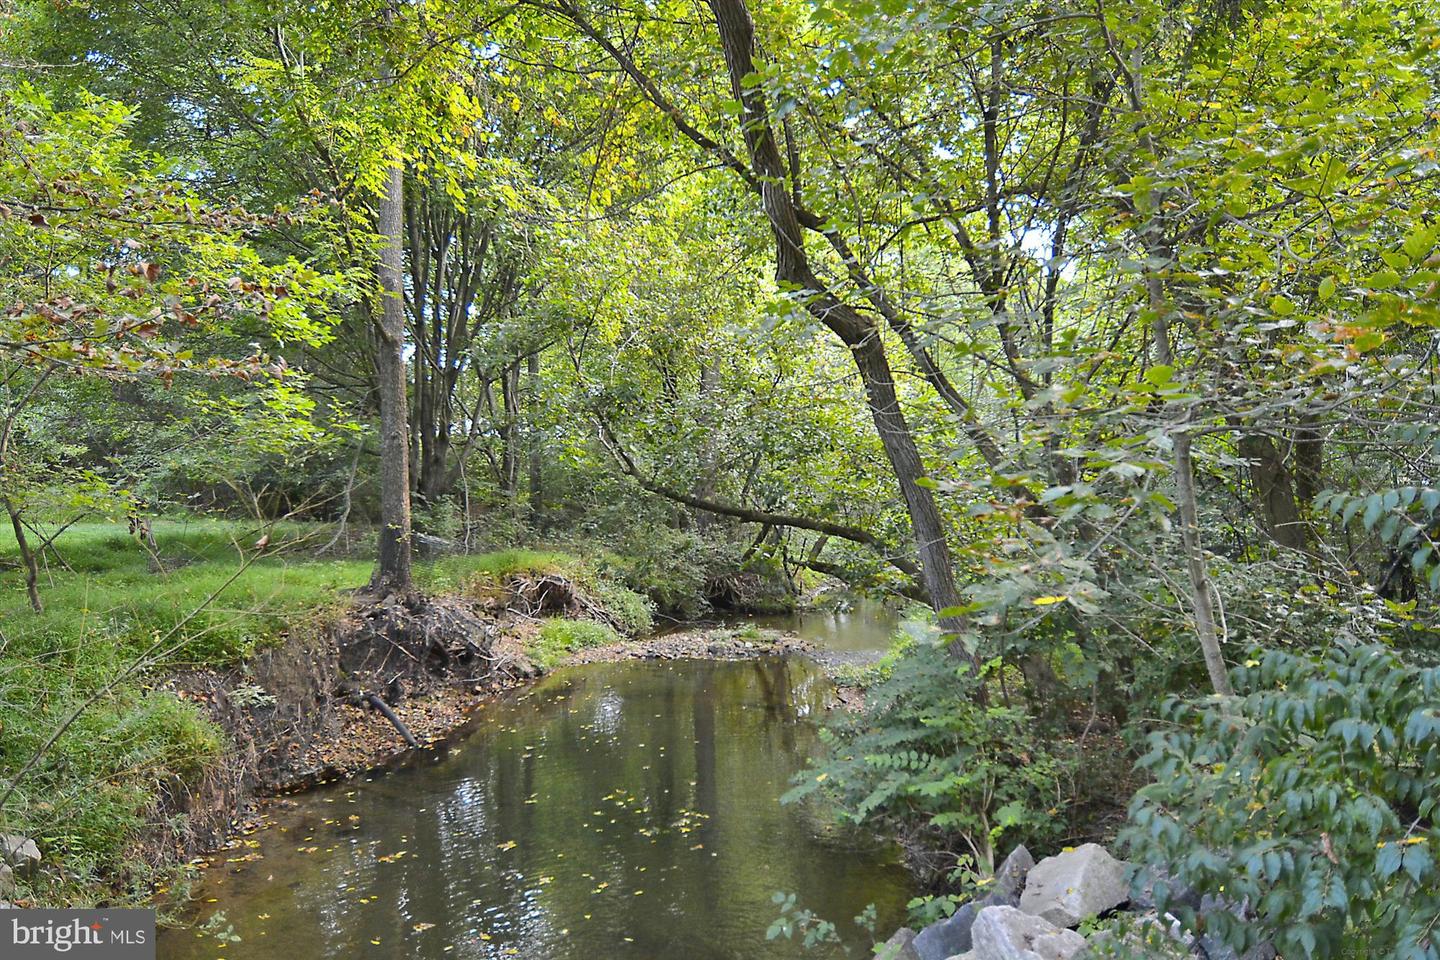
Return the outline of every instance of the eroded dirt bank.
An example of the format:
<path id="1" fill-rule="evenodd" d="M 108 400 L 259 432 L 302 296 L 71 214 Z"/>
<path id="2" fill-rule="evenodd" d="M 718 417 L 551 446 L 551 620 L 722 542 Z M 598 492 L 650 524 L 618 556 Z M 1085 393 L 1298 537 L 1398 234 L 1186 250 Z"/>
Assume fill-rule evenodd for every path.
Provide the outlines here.
<path id="1" fill-rule="evenodd" d="M 362 600 L 321 629 L 293 635 L 238 667 L 227 671 L 190 671 L 165 682 L 179 697 L 203 705 L 226 732 L 233 749 L 197 785 L 169 784 L 154 814 L 152 839 L 137 854 L 152 864 L 175 862 L 240 844 L 242 835 L 258 825 L 266 800 L 355 775 L 430 746 L 461 729 L 476 706 L 542 673 L 526 654 L 527 644 L 539 629 L 534 604 L 518 593 L 515 605 L 451 597 Z M 641 659 L 741 659 L 809 653 L 810 645 L 796 636 L 777 632 L 712 628 L 679 631 L 581 650 L 565 658 L 562 665 Z M 595 615 L 582 602 L 545 613 Z"/>

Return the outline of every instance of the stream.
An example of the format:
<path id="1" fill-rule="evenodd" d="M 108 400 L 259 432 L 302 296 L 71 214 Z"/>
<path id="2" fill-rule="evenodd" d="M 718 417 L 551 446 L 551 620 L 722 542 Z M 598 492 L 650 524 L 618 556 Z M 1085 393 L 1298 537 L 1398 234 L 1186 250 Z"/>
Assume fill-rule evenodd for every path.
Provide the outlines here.
<path id="1" fill-rule="evenodd" d="M 870 940 L 850 919 L 874 903 L 878 930 L 890 931 L 902 922 L 911 884 L 894 847 L 838 829 L 819 810 L 776 802 L 816 749 L 830 683 L 808 659 L 733 661 L 635 661 L 570 667 L 478 709 L 463 736 L 400 767 L 307 793 L 210 869 L 198 890 L 198 928 L 165 931 L 158 956 L 175 960 L 317 960 L 321 958 L 526 958 L 530 960 L 758 960 L 812 956 L 797 942 L 764 939 L 779 911 L 771 898 L 777 890 L 796 894 L 799 905 L 836 922 L 854 957 L 868 956 Z"/>

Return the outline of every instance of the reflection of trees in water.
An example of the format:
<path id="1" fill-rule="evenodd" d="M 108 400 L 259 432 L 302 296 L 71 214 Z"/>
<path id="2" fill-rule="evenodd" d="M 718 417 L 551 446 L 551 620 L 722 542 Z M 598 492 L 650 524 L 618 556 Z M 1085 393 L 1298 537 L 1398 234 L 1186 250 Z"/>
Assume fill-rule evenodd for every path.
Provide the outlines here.
<path id="1" fill-rule="evenodd" d="M 325 803 L 323 794 L 305 801 L 318 818 L 361 814 L 363 825 L 332 854 L 287 855 L 305 877 L 294 892 L 272 883 L 264 908 L 248 897 L 231 908 L 235 915 L 269 911 L 298 932 L 281 960 L 374 952 L 436 960 L 443 955 L 498 960 L 510 949 L 546 960 L 648 960 L 679 955 L 686 960 L 755 960 L 788 954 L 762 940 L 776 889 L 796 890 L 810 907 L 842 921 L 878 897 L 886 920 L 898 921 L 906 892 L 898 867 L 817 832 L 798 809 L 781 807 L 776 800 L 815 742 L 810 716 L 824 680 L 805 662 L 774 659 L 746 663 L 605 664 L 547 680 L 522 697 L 484 708 L 471 737 L 449 756 L 418 761 L 412 769 L 360 787 L 363 804 Z M 298 838 L 276 838 L 276 867 Z M 408 856 L 387 864 L 375 858 L 404 849 Z M 432 944 L 454 944 L 454 951 L 435 954 Z M 412 930 L 417 921 L 437 925 L 422 934 Z M 355 900 L 376 896 L 380 901 L 357 907 Z"/>
<path id="2" fill-rule="evenodd" d="M 694 672 L 689 708 L 692 714 L 692 725 L 694 760 L 694 808 L 709 818 L 700 822 L 699 827 L 693 835 L 697 841 L 712 849 L 716 846 L 721 825 L 720 792 L 717 770 L 716 713 L 714 676 L 711 670 L 700 669 Z M 723 892 L 714 857 L 708 856 L 699 857 L 694 900 L 700 905 L 707 926 L 713 926 Z"/>

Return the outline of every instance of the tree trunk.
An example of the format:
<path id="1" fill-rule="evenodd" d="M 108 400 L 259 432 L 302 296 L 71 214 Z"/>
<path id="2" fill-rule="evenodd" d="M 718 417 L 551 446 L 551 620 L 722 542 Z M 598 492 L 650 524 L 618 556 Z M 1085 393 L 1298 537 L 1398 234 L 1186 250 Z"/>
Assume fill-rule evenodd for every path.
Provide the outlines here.
<path id="1" fill-rule="evenodd" d="M 1301 417 L 1293 433 L 1294 465 L 1293 469 L 1295 496 L 1302 511 L 1315 500 L 1323 486 L 1323 466 L 1324 438 L 1321 432 L 1319 418 L 1312 414 L 1307 414 Z"/>
<path id="2" fill-rule="evenodd" d="M 752 82 L 758 73 L 754 61 L 754 27 L 744 0 L 707 0 L 715 16 L 734 97 L 742 106 L 742 132 L 753 172 L 760 183 L 761 200 L 776 243 L 776 278 L 785 286 L 804 291 L 806 309 L 846 344 L 860 373 L 874 423 L 907 506 L 920 559 L 926 589 L 937 612 L 960 606 L 944 525 L 931 492 L 919 483 L 925 474 L 915 440 L 901 408 L 880 330 L 854 307 L 838 299 L 815 277 L 804 248 L 804 238 L 788 183 L 789 177 L 773 131 L 763 86 Z M 959 634 L 964 625 L 955 615 L 941 615 L 941 628 Z M 978 667 L 974 654 L 957 650 Z"/>
<path id="3" fill-rule="evenodd" d="M 8 497 L 3 499 L 6 511 L 10 519 L 20 555 L 26 571 L 26 588 L 30 604 L 36 613 L 43 613 L 43 605 L 38 589 L 39 572 L 37 556 L 30 548 L 20 512 Z"/>
<path id="4" fill-rule="evenodd" d="M 1212 685 L 1216 693 L 1225 696 L 1233 695 L 1225 665 L 1215 621 L 1213 588 L 1209 579 L 1200 537 L 1192 455 L 1192 439 L 1188 431 L 1188 423 L 1183 423 L 1172 434 L 1178 505 L 1181 523 L 1182 544 L 1191 591 L 1191 598 L 1197 634 Z M 1152 332 L 1157 360 L 1161 365 L 1172 366 L 1174 359 L 1170 344 L 1169 319 L 1170 306 L 1161 277 L 1152 270 L 1146 278 L 1149 307 L 1153 313 Z M 1173 262 L 1173 253 L 1168 246 L 1146 237 L 1147 253 L 1167 264 Z"/>
<path id="5" fill-rule="evenodd" d="M 539 525 L 543 519 L 544 507 L 543 472 L 541 433 L 539 427 L 540 395 L 540 351 L 536 350 L 527 357 L 527 377 L 528 381 L 527 402 L 528 411 L 527 438 L 528 498 L 532 524 Z"/>
<path id="6" fill-rule="evenodd" d="M 1196 627 L 1210 680 L 1216 693 L 1227 697 L 1233 695 L 1222 653 L 1215 620 L 1213 588 L 1208 577 L 1199 532 L 1197 502 L 1191 453 L 1191 439 L 1188 433 L 1180 432 L 1174 436 L 1175 467 L 1177 480 L 1177 496 L 1182 528 L 1182 540 L 1192 592 L 1192 597 Z"/>
<path id="7" fill-rule="evenodd" d="M 377 592 L 409 592 L 413 590 L 406 367 L 404 357 L 405 323 L 403 294 L 404 244 L 403 201 L 404 183 L 403 167 L 398 163 L 390 169 L 385 196 L 377 204 L 378 229 L 383 242 L 378 273 L 382 301 L 377 327 L 377 374 L 380 403 L 380 450 L 381 522 L 378 563 L 370 586 Z"/>
<path id="8" fill-rule="evenodd" d="M 502 441 L 502 491 L 506 499 L 514 504 L 518 495 L 519 469 L 519 384 L 520 364 L 517 360 L 503 368 L 501 382 L 503 412 L 500 432 Z"/>
<path id="9" fill-rule="evenodd" d="M 1250 476 L 1263 527 L 1279 545 L 1296 550 L 1304 550 L 1306 546 L 1306 534 L 1290 472 L 1280 451 L 1270 437 L 1262 434 L 1243 435 L 1238 442 L 1238 452 L 1248 463 Z"/>

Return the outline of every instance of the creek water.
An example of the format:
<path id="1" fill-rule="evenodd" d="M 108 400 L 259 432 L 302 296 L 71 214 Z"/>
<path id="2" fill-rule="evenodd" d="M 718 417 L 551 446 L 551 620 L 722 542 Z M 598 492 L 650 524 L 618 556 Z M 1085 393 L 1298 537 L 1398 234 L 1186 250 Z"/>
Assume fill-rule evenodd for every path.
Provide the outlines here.
<path id="1" fill-rule="evenodd" d="M 863 659 L 885 651 L 901 622 L 900 615 L 877 600 L 860 599 L 842 607 L 798 611 L 792 614 L 750 618 L 756 625 L 793 632 L 813 644 L 822 654 L 839 655 L 858 655 Z"/>
<path id="2" fill-rule="evenodd" d="M 894 847 L 838 829 L 817 809 L 778 804 L 792 777 L 819 748 L 817 732 L 830 687 L 813 663 L 794 658 L 728 662 L 682 661 L 597 664 L 561 670 L 526 690 L 481 707 L 465 735 L 398 768 L 305 794 L 240 847 L 220 857 L 200 888 L 195 928 L 165 931 L 158 956 L 175 960 L 318 960 L 322 958 L 526 958 L 532 960 L 775 960 L 813 956 L 797 942 L 764 939 L 779 910 L 771 898 L 776 891 L 796 894 L 799 905 L 836 922 L 853 956 L 869 956 L 869 939 L 850 920 L 874 903 L 879 931 L 900 924 L 911 886 Z"/>

